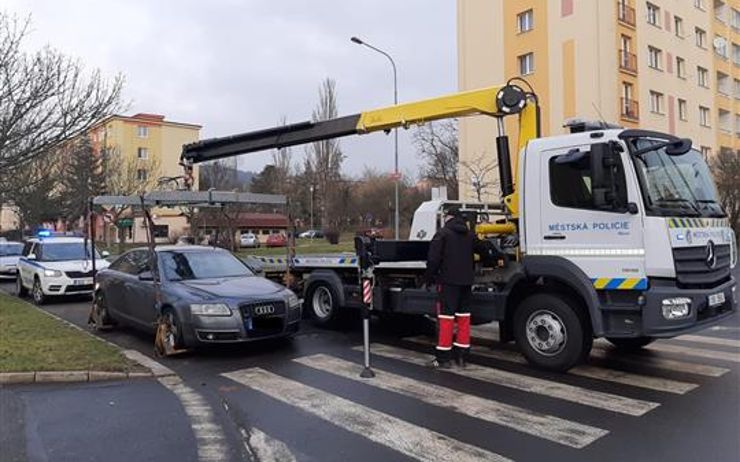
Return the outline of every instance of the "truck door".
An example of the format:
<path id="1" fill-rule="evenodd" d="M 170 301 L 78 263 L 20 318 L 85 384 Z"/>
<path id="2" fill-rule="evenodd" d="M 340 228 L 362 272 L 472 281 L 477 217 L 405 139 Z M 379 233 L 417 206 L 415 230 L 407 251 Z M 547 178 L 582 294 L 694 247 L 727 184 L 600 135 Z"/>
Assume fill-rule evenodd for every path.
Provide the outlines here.
<path id="1" fill-rule="evenodd" d="M 641 289 L 647 286 L 645 271 L 641 208 L 636 179 L 626 152 L 617 152 L 603 144 L 603 149 L 593 148 L 589 145 L 556 149 L 542 152 L 539 158 L 541 188 L 540 215 L 540 235 L 530 243 L 535 253 L 561 256 L 573 262 L 590 278 L 597 289 Z M 604 169 L 597 173 L 594 159 L 600 159 Z M 601 184 L 592 185 L 593 181 Z"/>

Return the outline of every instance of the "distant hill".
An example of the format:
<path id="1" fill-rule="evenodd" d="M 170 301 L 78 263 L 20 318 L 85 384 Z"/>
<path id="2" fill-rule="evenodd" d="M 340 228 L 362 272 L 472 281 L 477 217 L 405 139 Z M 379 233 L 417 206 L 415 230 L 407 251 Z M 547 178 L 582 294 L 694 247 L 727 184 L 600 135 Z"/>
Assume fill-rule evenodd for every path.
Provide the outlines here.
<path id="1" fill-rule="evenodd" d="M 224 164 L 208 163 L 200 166 L 199 181 L 199 190 L 207 190 L 211 188 L 228 190 L 237 189 L 247 191 L 257 173 L 250 171 L 245 171 L 233 168 Z"/>

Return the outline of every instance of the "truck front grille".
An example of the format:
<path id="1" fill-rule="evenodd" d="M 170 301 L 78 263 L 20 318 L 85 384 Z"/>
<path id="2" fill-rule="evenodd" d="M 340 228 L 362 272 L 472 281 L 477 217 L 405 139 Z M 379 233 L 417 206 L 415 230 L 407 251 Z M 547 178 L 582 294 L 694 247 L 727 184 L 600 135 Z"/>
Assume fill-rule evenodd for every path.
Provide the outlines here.
<path id="1" fill-rule="evenodd" d="M 714 249 L 716 254 L 716 266 L 710 267 L 707 263 L 707 246 L 678 248 L 673 248 L 673 256 L 675 264 L 677 282 L 680 286 L 688 288 L 712 288 L 728 280 L 730 276 L 730 255 L 731 251 L 729 245 L 716 245 Z"/>

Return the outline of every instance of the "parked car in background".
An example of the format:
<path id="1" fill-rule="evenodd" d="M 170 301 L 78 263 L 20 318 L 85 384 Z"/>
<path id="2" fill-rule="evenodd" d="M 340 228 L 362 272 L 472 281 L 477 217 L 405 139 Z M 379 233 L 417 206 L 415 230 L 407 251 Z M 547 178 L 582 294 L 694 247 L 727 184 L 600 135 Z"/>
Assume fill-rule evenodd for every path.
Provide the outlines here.
<path id="1" fill-rule="evenodd" d="M 243 233 L 240 237 L 240 247 L 247 248 L 259 248 L 261 244 L 257 236 L 253 233 Z"/>
<path id="2" fill-rule="evenodd" d="M 175 244 L 178 245 L 194 245 L 196 240 L 194 236 L 187 235 L 183 235 L 178 237 Z"/>
<path id="3" fill-rule="evenodd" d="M 19 259 L 22 254 L 23 247 L 23 243 L 19 242 L 8 241 L 4 237 L 0 244 L 0 278 L 5 277 L 16 277 L 17 265 Z"/>
<path id="4" fill-rule="evenodd" d="M 29 239 L 24 244 L 23 254 L 17 264 L 16 291 L 18 295 L 22 297 L 28 294 L 29 290 L 35 304 L 44 304 L 50 296 L 91 294 L 93 290 L 92 246 L 81 237 L 38 237 Z M 108 256 L 108 252 L 99 253 L 96 251 L 94 256 L 97 271 L 106 267 L 110 264 L 104 258 Z"/>
<path id="5" fill-rule="evenodd" d="M 256 276 L 244 262 L 225 249 L 200 246 L 169 246 L 156 247 L 157 268 L 160 281 L 162 314 L 168 318 L 170 328 L 166 337 L 171 347 L 181 349 L 216 343 L 237 343 L 269 338 L 290 336 L 298 331 L 302 308 L 299 299 L 292 291 L 263 277 Z M 94 316 L 105 324 L 127 324 L 153 333 L 158 316 L 149 250 L 145 248 L 137 248 L 125 253 L 98 275 L 94 304 Z"/>
<path id="6" fill-rule="evenodd" d="M 265 243 L 266 247 L 287 247 L 287 237 L 283 234 L 278 233 L 276 234 L 272 234 L 268 236 Z"/>
<path id="7" fill-rule="evenodd" d="M 317 230 L 313 229 L 312 230 L 308 230 L 301 233 L 297 236 L 300 238 L 317 239 L 324 238 L 324 234 L 321 230 Z"/>

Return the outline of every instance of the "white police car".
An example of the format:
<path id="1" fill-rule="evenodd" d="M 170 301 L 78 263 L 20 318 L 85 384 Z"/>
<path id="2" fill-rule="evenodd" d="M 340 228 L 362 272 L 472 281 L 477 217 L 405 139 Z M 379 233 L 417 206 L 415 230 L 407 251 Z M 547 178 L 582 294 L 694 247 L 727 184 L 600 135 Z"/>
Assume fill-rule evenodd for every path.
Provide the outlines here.
<path id="1" fill-rule="evenodd" d="M 7 277 L 11 277 L 15 278 L 17 263 L 22 253 L 23 243 L 8 241 L 4 239 L 0 239 L 0 278 Z"/>
<path id="2" fill-rule="evenodd" d="M 21 297 L 30 293 L 35 303 L 42 304 L 51 296 L 78 294 L 91 294 L 93 290 L 93 284 L 92 251 L 90 243 L 85 248 L 85 240 L 80 237 L 59 237 L 46 234 L 26 241 L 22 255 L 17 264 L 16 292 Z M 108 253 L 99 254 L 96 251 L 96 270 L 108 267 L 109 263 L 103 259 Z"/>

